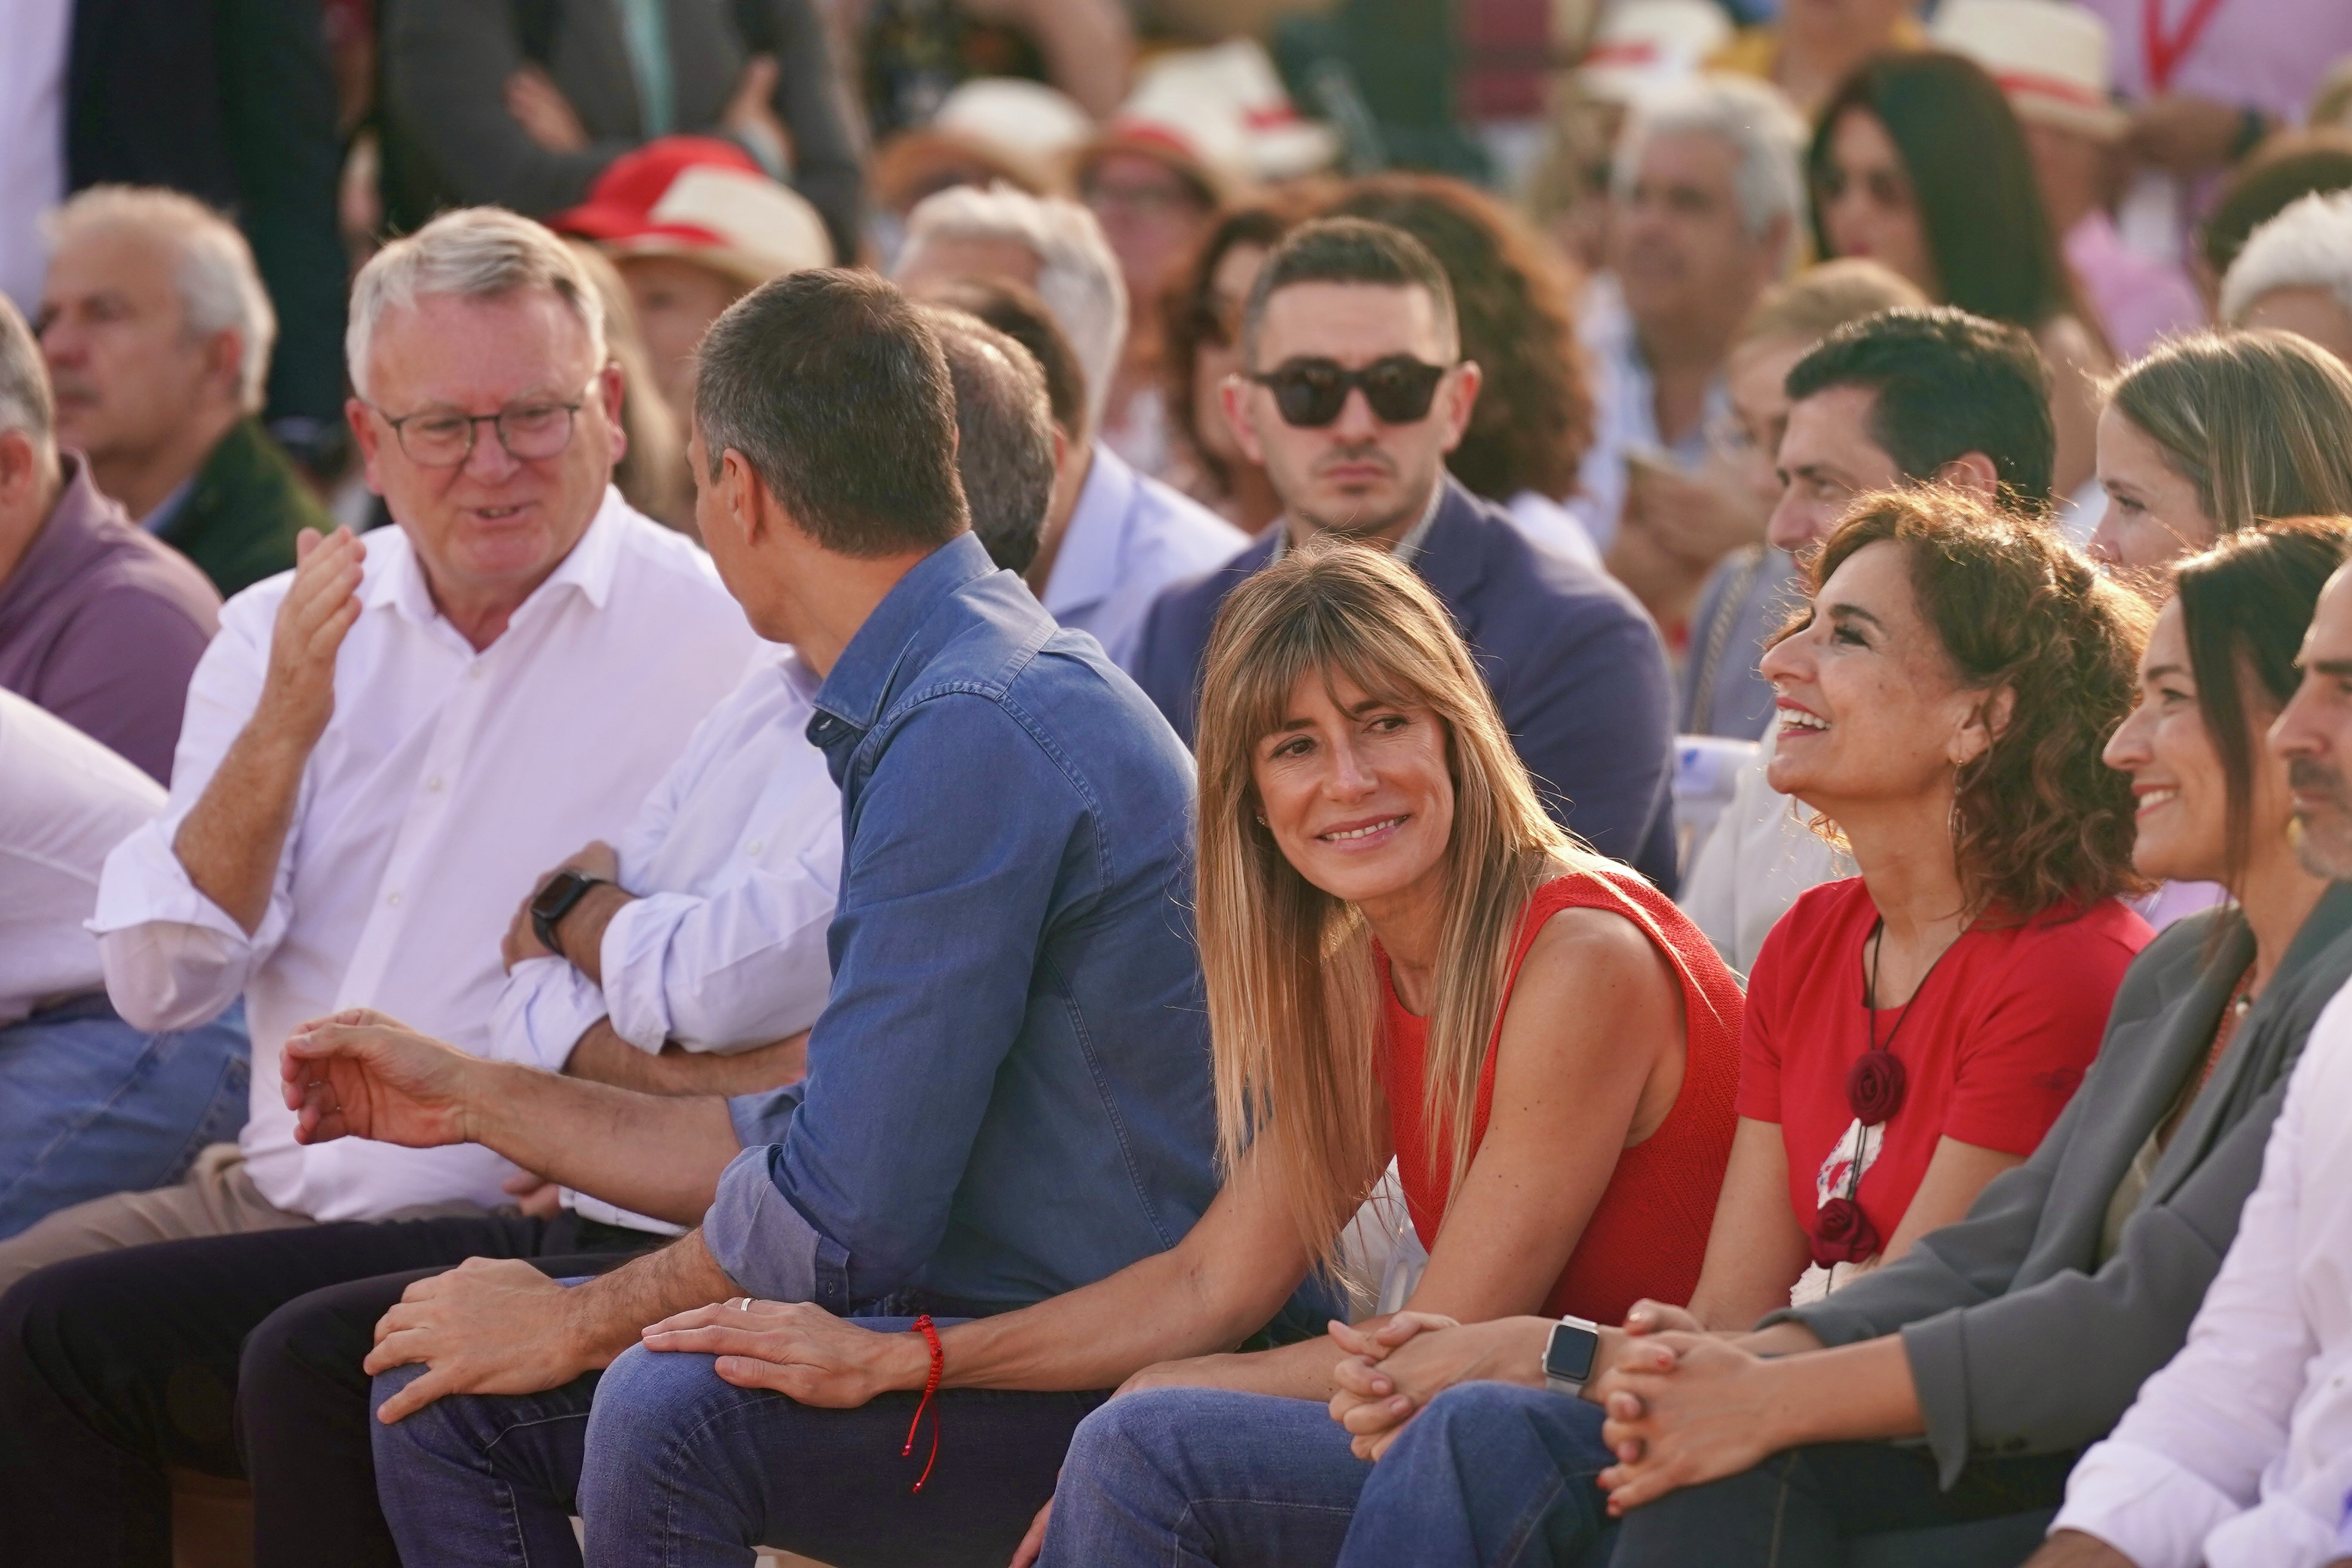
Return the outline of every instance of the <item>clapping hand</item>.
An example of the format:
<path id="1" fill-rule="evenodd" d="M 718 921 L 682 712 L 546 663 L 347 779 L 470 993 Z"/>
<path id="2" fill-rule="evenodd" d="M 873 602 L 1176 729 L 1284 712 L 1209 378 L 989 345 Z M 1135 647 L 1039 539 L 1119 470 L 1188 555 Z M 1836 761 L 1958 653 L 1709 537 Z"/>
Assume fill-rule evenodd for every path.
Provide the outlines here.
<path id="1" fill-rule="evenodd" d="M 307 755 L 323 733 L 334 710 L 334 677 L 340 647 L 362 611 L 358 595 L 366 552 L 362 542 L 344 527 L 322 537 L 314 530 L 303 529 L 297 539 L 298 565 L 276 616 L 262 692 L 257 703 L 255 720 Z"/>

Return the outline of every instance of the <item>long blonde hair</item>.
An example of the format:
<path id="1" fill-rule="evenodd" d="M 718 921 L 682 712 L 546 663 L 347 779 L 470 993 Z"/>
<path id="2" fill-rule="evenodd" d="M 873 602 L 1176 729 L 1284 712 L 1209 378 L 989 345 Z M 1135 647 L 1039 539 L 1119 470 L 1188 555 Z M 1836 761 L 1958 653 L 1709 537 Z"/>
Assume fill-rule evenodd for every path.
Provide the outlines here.
<path id="1" fill-rule="evenodd" d="M 1291 1194 L 1293 1221 L 1309 1253 L 1329 1267 L 1343 1226 L 1379 1173 L 1373 1056 L 1381 1025 L 1368 923 L 1360 910 L 1312 885 L 1289 864 L 1262 820 L 1252 765 L 1257 744 L 1289 718 L 1292 694 L 1301 679 L 1346 679 L 1377 700 L 1429 709 L 1444 724 L 1455 800 L 1445 858 L 1445 903 L 1428 1032 L 1426 1119 L 1432 1149 L 1452 1148 L 1454 1185 L 1466 1169 L 1479 1077 L 1500 1005 L 1517 924 L 1531 895 L 1563 865 L 1597 868 L 1607 865 L 1546 816 L 1485 683 L 1439 599 L 1386 552 L 1328 538 L 1313 541 L 1244 582 L 1220 608 L 1206 653 L 1199 724 L 1198 927 L 1212 1034 L 1221 1161 L 1229 1173 L 1253 1145 Z"/>

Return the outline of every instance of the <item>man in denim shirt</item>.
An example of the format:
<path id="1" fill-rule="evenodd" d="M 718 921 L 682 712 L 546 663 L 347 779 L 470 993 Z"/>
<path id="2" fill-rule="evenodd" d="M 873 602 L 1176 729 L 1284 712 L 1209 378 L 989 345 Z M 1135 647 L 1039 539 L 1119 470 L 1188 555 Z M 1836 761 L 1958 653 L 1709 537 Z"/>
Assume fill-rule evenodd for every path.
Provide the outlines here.
<path id="1" fill-rule="evenodd" d="M 970 534 L 954 467 L 954 416 L 945 365 L 931 331 L 889 285 L 859 274 L 815 271 L 766 285 L 714 325 L 703 349 L 695 456 L 701 527 L 723 577 L 761 635 L 790 643 L 822 680 L 809 732 L 842 788 L 845 848 L 828 1005 L 811 1033 L 803 1084 L 732 1101 L 656 1098 L 453 1054 L 381 1018 L 343 1016 L 289 1041 L 286 1080 L 308 1141 L 352 1134 L 406 1142 L 484 1142 L 529 1169 L 632 1210 L 702 1226 L 666 1249 L 566 1290 L 522 1263 L 478 1261 L 415 1285 L 376 1331 L 377 1483 L 404 1560 L 452 1564 L 569 1562 L 575 1495 L 595 1561 L 729 1561 L 762 1540 L 832 1561 L 1005 1560 L 1051 1485 L 1070 1429 L 1102 1395 L 949 1392 L 932 1408 L 944 1441 L 919 1494 L 930 1443 L 908 1448 L 909 1395 L 830 1412 L 731 1384 L 715 1358 L 634 1350 L 641 1328 L 679 1310 L 745 1295 L 872 1317 L 990 1314 L 1076 1288 L 1178 1240 L 1213 1196 L 1213 1117 L 1200 972 L 1185 914 L 1192 777 L 1186 752 L 1144 697 L 1085 637 L 1063 631 Z M 600 1536 L 597 1472 L 678 1487 L 665 1544 Z M 588 1484 L 581 1480 L 592 1399 L 615 1412 L 601 1424 Z"/>

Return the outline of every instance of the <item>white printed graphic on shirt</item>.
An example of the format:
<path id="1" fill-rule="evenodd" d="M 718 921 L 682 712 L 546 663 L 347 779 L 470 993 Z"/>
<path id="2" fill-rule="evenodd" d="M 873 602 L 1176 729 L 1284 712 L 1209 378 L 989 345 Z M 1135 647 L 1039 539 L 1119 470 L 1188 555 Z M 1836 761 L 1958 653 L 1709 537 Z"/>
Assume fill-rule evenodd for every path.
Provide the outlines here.
<path id="1" fill-rule="evenodd" d="M 1879 1155 L 1884 1142 L 1885 1122 L 1864 1130 L 1857 1118 L 1839 1138 L 1820 1167 L 1816 1181 L 1817 1209 L 1858 1189 L 1859 1176 L 1853 1170 L 1858 1140 L 1860 1148 L 1860 1175 L 1865 1175 Z"/>

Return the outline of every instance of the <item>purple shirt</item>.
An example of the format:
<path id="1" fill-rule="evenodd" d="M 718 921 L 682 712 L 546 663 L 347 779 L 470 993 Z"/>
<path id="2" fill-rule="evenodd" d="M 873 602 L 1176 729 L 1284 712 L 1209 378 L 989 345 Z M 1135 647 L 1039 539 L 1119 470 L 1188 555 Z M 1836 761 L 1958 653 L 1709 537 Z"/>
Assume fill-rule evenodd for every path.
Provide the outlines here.
<path id="1" fill-rule="evenodd" d="M 2301 123 L 2305 106 L 2330 64 L 2352 51 L 2352 5 L 2343 0 L 2221 0 L 2172 70 L 2169 90 L 2238 107 L 2253 106 L 2290 123 Z M 2115 88 L 2125 100 L 2137 102 L 2152 95 L 2145 33 L 2147 0 L 2084 0 L 2084 7 L 2103 18 L 2110 31 Z M 2179 35 L 2197 0 L 2155 0 L 2161 30 L 2168 40 Z"/>
<path id="2" fill-rule="evenodd" d="M 167 785 L 190 678 L 215 627 L 221 599 L 191 562 L 131 524 L 119 504 L 97 491 L 81 459 L 67 453 L 59 500 L 16 566 L 0 583 L 0 687 L 16 692 L 113 749 Z"/>

